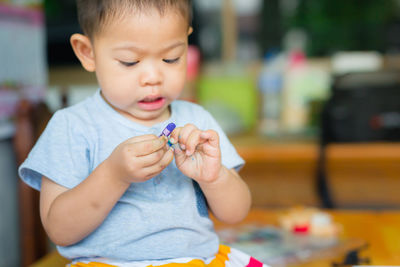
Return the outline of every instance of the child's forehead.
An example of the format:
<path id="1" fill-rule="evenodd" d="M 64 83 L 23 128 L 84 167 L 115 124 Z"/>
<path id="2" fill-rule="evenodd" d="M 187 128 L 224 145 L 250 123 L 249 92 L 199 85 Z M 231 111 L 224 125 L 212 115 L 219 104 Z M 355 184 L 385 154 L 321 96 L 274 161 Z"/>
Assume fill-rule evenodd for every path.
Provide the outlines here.
<path id="1" fill-rule="evenodd" d="M 96 42 L 100 40 L 106 40 L 101 44 L 106 44 L 114 49 L 120 46 L 134 46 L 138 52 L 141 48 L 144 52 L 152 48 L 161 50 L 161 46 L 175 44 L 179 41 L 181 42 L 185 42 L 188 35 L 189 27 L 186 19 L 181 14 L 175 13 L 166 13 L 160 14 L 156 9 L 155 11 L 142 13 L 126 13 L 122 16 L 111 19 L 111 17 L 93 36 L 92 41 Z M 106 46 L 100 46 L 105 48 Z"/>
<path id="2" fill-rule="evenodd" d="M 169 7 L 162 11 L 158 10 L 154 7 L 150 7 L 144 10 L 141 9 L 139 10 L 132 8 L 118 10 L 114 10 L 114 11 L 104 15 L 102 21 L 98 24 L 96 34 L 100 34 L 112 26 L 117 25 L 123 27 L 125 22 L 133 18 L 139 19 L 143 17 L 154 16 L 158 17 L 166 21 L 170 21 L 174 18 L 179 17 L 186 21 L 188 28 L 190 27 L 188 17 L 183 14 L 177 8 Z M 147 25 L 141 25 L 144 27 Z"/>

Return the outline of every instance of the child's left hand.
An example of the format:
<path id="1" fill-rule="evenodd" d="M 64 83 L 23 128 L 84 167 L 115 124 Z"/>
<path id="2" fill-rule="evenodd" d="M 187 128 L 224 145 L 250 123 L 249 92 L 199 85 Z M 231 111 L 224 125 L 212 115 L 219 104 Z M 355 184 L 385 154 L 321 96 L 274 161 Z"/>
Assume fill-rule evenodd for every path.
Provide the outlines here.
<path id="1" fill-rule="evenodd" d="M 219 138 L 218 133 L 212 130 L 203 131 L 198 129 L 197 127 L 191 124 L 186 124 L 185 126 L 176 128 L 171 134 L 170 142 L 177 145 L 174 146 L 175 161 L 178 168 L 182 173 L 198 182 L 199 184 L 204 183 L 212 183 L 218 178 L 221 170 L 221 153 L 219 145 Z"/>

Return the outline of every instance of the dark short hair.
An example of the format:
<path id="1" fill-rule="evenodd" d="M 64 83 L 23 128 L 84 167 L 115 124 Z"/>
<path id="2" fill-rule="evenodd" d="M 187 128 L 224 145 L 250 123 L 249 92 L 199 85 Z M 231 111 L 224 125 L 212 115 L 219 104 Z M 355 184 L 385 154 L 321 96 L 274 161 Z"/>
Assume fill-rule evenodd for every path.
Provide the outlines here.
<path id="1" fill-rule="evenodd" d="M 78 19 L 84 34 L 91 38 L 102 29 L 103 26 L 112 19 L 123 18 L 123 16 L 130 12 L 145 12 L 151 8 L 155 8 L 162 16 L 168 9 L 173 9 L 180 13 L 183 17 L 187 18 L 188 24 L 188 28 L 191 24 L 192 17 L 191 0 L 76 0 L 77 4 Z"/>

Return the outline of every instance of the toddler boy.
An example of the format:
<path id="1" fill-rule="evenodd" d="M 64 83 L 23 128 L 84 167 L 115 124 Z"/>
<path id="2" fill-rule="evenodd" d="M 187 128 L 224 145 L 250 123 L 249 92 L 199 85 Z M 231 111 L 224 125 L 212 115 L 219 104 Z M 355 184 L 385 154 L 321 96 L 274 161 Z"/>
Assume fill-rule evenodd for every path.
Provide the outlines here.
<path id="1" fill-rule="evenodd" d="M 199 105 L 177 100 L 185 84 L 188 35 L 192 32 L 190 0 L 77 0 L 78 14 L 83 33 L 71 35 L 71 45 L 76 55 L 85 69 L 96 74 L 100 89 L 91 97 L 78 104 L 56 112 L 27 159 L 19 169 L 21 177 L 27 184 L 40 191 L 40 214 L 45 230 L 62 255 L 72 260 L 71 266 L 103 266 L 107 264 L 114 266 L 145 266 L 172 263 L 229 264 L 245 266 L 255 261 L 245 254 L 220 244 L 208 214 L 210 210 L 219 220 L 230 223 L 240 222 L 246 215 L 251 203 L 249 189 L 237 172 L 244 163 L 212 116 Z M 173 121 L 178 127 L 172 132 L 170 141 L 175 149 L 168 147 L 166 136 L 158 136 L 164 127 Z"/>

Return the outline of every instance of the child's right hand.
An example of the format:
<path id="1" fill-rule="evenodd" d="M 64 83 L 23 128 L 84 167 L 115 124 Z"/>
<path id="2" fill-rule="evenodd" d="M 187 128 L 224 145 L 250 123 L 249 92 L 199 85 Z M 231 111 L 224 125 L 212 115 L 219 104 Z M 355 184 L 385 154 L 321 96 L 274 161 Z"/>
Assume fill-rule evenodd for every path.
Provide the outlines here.
<path id="1" fill-rule="evenodd" d="M 107 159 L 107 165 L 110 166 L 112 172 L 120 181 L 128 183 L 144 182 L 159 174 L 162 170 L 170 164 L 173 159 L 174 154 L 172 148 L 167 147 L 167 139 L 165 136 L 159 137 L 152 135 L 144 135 L 135 137 L 129 139 L 117 146 L 112 153 Z"/>

